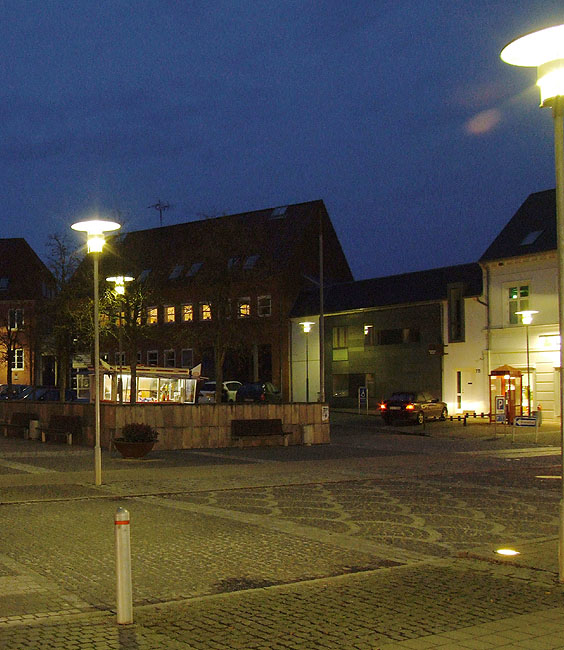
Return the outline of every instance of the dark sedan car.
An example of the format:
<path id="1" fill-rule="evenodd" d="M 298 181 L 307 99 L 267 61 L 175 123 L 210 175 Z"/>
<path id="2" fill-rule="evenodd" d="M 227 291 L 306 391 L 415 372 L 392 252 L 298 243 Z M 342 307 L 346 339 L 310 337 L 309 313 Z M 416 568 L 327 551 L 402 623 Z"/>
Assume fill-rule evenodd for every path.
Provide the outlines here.
<path id="1" fill-rule="evenodd" d="M 446 404 L 426 392 L 415 393 L 406 391 L 407 392 L 395 392 L 387 399 L 380 404 L 380 412 L 386 424 L 390 424 L 393 421 L 407 420 L 422 424 L 425 420 L 432 419 L 446 420 L 448 413 Z"/>
<path id="2" fill-rule="evenodd" d="M 281 403 L 281 394 L 279 389 L 270 382 L 254 382 L 243 384 L 238 390 L 236 396 L 236 402 L 268 402 Z"/>

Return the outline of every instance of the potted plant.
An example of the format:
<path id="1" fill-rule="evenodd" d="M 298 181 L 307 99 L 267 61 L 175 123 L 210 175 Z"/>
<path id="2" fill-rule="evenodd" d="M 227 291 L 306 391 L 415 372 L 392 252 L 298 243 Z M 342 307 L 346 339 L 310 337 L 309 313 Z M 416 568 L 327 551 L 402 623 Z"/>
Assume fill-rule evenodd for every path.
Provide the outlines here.
<path id="1" fill-rule="evenodd" d="M 130 423 L 121 428 L 121 436 L 114 439 L 114 445 L 124 458 L 141 458 L 148 454 L 152 449 L 158 438 L 158 432 L 149 425 L 144 423 Z"/>

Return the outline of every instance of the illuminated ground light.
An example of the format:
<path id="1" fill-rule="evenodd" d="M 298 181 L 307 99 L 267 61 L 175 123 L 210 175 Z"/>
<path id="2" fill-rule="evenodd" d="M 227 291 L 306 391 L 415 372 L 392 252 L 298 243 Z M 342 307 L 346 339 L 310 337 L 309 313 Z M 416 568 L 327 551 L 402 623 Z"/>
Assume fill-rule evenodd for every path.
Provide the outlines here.
<path id="1" fill-rule="evenodd" d="M 501 548 L 495 550 L 495 553 L 504 556 L 515 556 L 520 554 L 520 552 L 516 550 L 509 548 Z"/>

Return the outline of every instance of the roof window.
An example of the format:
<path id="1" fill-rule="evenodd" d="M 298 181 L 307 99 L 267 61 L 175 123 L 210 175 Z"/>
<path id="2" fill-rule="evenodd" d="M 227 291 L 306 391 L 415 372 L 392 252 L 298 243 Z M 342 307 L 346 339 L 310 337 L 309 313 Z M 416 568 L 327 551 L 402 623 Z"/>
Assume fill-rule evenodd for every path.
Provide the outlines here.
<path id="1" fill-rule="evenodd" d="M 537 231 L 533 231 L 531 232 L 522 240 L 520 245 L 525 246 L 523 245 L 528 245 L 533 244 L 544 231 L 545 230 L 539 230 Z"/>
<path id="2" fill-rule="evenodd" d="M 201 268 L 203 264 L 203 262 L 195 262 L 197 263 L 193 263 L 186 275 L 188 276 L 186 277 L 193 277 Z"/>
<path id="3" fill-rule="evenodd" d="M 7 277 L 0 277 L 0 290 L 3 291 L 7 290 L 9 285 L 9 278 Z"/>
<path id="4" fill-rule="evenodd" d="M 287 209 L 288 206 L 281 206 L 274 208 L 270 216 L 271 219 L 277 219 L 285 217 Z"/>
<path id="5" fill-rule="evenodd" d="M 228 268 L 231 269 L 235 267 L 240 265 L 241 261 L 241 258 L 237 256 L 233 257 L 230 257 L 228 261 Z"/>
<path id="6" fill-rule="evenodd" d="M 243 268 L 244 270 L 248 270 L 254 268 L 259 258 L 259 255 L 252 255 L 248 257 L 247 257 L 244 264 Z"/>
<path id="7" fill-rule="evenodd" d="M 173 280 L 178 278 L 181 274 L 183 269 L 183 265 L 176 265 L 171 272 L 169 276 L 169 280 Z"/>
<path id="8" fill-rule="evenodd" d="M 151 271 L 151 269 L 144 269 L 140 274 L 138 278 L 138 281 L 141 282 L 145 281 L 149 275 Z"/>

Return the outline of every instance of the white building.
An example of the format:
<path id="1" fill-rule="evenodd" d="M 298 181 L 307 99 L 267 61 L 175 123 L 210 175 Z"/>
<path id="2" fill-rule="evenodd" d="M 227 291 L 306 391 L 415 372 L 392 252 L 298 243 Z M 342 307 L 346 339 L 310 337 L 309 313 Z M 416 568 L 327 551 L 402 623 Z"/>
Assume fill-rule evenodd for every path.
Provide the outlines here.
<path id="1" fill-rule="evenodd" d="M 560 360 L 560 337 L 558 321 L 558 275 L 555 194 L 554 189 L 530 195 L 480 259 L 485 275 L 487 311 L 487 354 L 489 371 L 501 366 L 508 365 L 521 371 L 523 388 L 522 403 L 526 413 L 530 400 L 532 412 L 541 406 L 544 420 L 554 420 L 561 416 L 561 406 L 559 402 Z M 515 313 L 523 310 L 534 310 L 531 325 L 524 325 L 520 314 Z M 527 340 L 529 351 L 529 363 L 527 367 Z"/>

